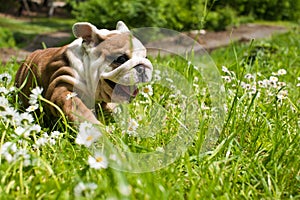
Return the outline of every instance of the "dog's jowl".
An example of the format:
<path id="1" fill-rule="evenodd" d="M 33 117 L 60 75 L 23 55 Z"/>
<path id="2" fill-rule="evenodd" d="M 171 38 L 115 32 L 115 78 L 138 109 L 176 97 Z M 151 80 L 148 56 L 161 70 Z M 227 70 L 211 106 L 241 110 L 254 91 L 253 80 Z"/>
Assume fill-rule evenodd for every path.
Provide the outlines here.
<path id="1" fill-rule="evenodd" d="M 150 81 L 152 76 L 152 64 L 146 57 L 146 49 L 139 40 L 131 35 L 129 30 L 123 22 L 118 22 L 116 30 L 98 29 L 92 24 L 85 22 L 80 22 L 73 25 L 73 33 L 76 38 L 72 43 L 61 47 L 38 50 L 29 55 L 18 71 L 16 77 L 16 87 L 20 88 L 22 92 L 20 96 L 24 106 L 29 106 L 28 97 L 31 91 L 34 87 L 39 86 L 43 88 L 43 97 L 60 107 L 69 120 L 81 122 L 86 120 L 95 123 L 100 123 L 90 109 L 98 102 L 103 103 L 128 101 L 137 95 L 137 83 Z M 48 106 L 49 114 L 58 117 L 59 113 L 54 107 Z M 71 99 L 69 94 L 75 94 Z"/>

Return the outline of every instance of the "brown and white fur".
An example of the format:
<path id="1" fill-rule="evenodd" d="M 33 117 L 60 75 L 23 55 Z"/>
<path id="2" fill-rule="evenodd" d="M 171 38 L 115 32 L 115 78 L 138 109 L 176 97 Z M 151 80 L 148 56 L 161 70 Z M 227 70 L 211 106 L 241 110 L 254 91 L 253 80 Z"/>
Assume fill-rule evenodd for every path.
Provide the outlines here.
<path id="1" fill-rule="evenodd" d="M 99 123 L 91 109 L 98 102 L 103 103 L 128 101 L 136 95 L 136 84 L 140 82 L 147 82 L 151 80 L 152 74 L 152 64 L 146 57 L 146 49 L 139 40 L 131 35 L 126 25 L 121 21 L 117 23 L 116 30 L 98 29 L 92 24 L 85 22 L 81 22 L 73 24 L 73 33 L 76 38 L 72 43 L 61 47 L 38 50 L 29 55 L 19 69 L 16 75 L 16 87 L 20 88 L 22 92 L 20 96 L 24 106 L 29 106 L 28 100 L 31 90 L 38 85 L 43 88 L 42 96 L 60 107 L 69 120 L 75 122 L 81 122 L 86 120 L 93 123 Z M 49 114 L 58 117 L 60 113 L 53 107 L 49 105 Z M 74 92 L 78 93 L 75 97 L 69 98 L 66 97 Z"/>

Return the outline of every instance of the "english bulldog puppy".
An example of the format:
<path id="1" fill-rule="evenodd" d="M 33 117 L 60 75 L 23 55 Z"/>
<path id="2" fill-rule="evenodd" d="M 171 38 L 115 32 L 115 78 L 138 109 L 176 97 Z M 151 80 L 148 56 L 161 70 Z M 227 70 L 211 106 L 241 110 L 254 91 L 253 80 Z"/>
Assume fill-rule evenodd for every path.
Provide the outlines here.
<path id="1" fill-rule="evenodd" d="M 116 26 L 116 30 L 98 29 L 92 24 L 85 22 L 81 22 L 73 24 L 73 33 L 76 38 L 73 42 L 62 47 L 45 49 L 35 51 L 28 56 L 17 72 L 15 81 L 16 85 L 21 91 L 20 98 L 25 107 L 29 105 L 28 98 L 32 89 L 37 86 L 43 87 L 42 96 L 60 107 L 63 112 L 70 121 L 77 122 L 88 121 L 92 123 L 98 124 L 99 122 L 91 110 L 97 103 L 121 102 L 128 101 L 137 95 L 138 90 L 136 84 L 151 81 L 153 66 L 146 56 L 146 49 L 139 40 L 131 35 L 129 29 L 123 22 L 119 21 Z M 58 118 L 60 114 L 57 109 L 52 106 L 48 106 L 48 113 Z"/>

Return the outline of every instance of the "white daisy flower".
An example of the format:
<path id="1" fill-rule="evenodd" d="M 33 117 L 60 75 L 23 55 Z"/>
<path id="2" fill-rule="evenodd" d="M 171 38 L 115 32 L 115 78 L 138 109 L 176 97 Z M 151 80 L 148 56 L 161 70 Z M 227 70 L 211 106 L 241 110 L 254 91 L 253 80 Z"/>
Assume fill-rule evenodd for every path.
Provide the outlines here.
<path id="1" fill-rule="evenodd" d="M 16 144 L 11 142 L 7 142 L 3 144 L 0 150 L 0 154 L 3 155 L 7 162 L 9 162 L 9 163 L 15 160 L 16 159 L 14 155 L 17 151 L 18 150 Z"/>
<path id="2" fill-rule="evenodd" d="M 287 98 L 288 94 L 288 91 L 286 90 L 282 90 L 278 92 L 277 97 L 279 101 L 280 99 L 280 101 Z"/>
<path id="3" fill-rule="evenodd" d="M 43 88 L 38 86 L 36 87 L 35 88 L 31 90 L 31 93 L 36 96 L 41 95 L 43 91 Z"/>
<path id="4" fill-rule="evenodd" d="M 5 111 L 8 106 L 9 106 L 9 102 L 8 101 L 5 97 L 1 96 L 0 97 L 0 111 Z"/>
<path id="5" fill-rule="evenodd" d="M 77 144 L 87 146 L 85 147 L 90 147 L 92 144 L 94 142 L 102 135 L 101 132 L 90 123 L 86 122 L 84 122 L 80 124 L 79 128 L 79 132 L 77 136 L 75 141 Z"/>
<path id="6" fill-rule="evenodd" d="M 30 131 L 30 132 L 34 131 L 38 133 L 41 131 L 41 126 L 37 124 L 35 124 L 31 126 Z"/>
<path id="7" fill-rule="evenodd" d="M 271 81 L 269 82 L 269 86 L 274 87 L 272 88 L 277 88 L 277 82 Z"/>
<path id="8" fill-rule="evenodd" d="M 146 85 L 148 86 L 143 87 L 141 93 L 144 97 L 152 96 L 153 94 L 153 90 L 151 85 Z"/>
<path id="9" fill-rule="evenodd" d="M 86 192 L 88 190 L 92 191 L 92 192 L 98 188 L 96 187 L 98 187 L 96 183 L 90 182 L 92 183 L 87 183 L 79 182 L 74 188 L 74 196 L 77 197 L 82 197 L 84 193 L 82 192 Z"/>
<path id="10" fill-rule="evenodd" d="M 16 153 L 16 155 L 15 153 L 16 158 L 20 158 L 21 156 L 23 158 L 23 162 L 24 166 L 29 166 L 31 163 L 30 156 L 27 151 L 27 149 L 19 149 Z"/>
<path id="11" fill-rule="evenodd" d="M 277 87 L 278 78 L 274 76 L 271 76 L 269 79 L 269 85 L 274 88 L 278 88 Z"/>
<path id="12" fill-rule="evenodd" d="M 227 67 L 226 66 L 222 66 L 222 71 L 228 74 L 231 74 Z"/>
<path id="13" fill-rule="evenodd" d="M 15 143 L 9 142 L 7 142 L 3 144 L 0 150 L 1 150 L 0 153 L 8 152 L 9 150 L 13 150 L 11 151 L 16 152 L 17 151 L 17 147 Z"/>
<path id="14" fill-rule="evenodd" d="M 6 119 L 12 121 L 10 122 L 15 122 L 15 119 L 18 119 L 20 115 L 15 109 L 11 107 L 7 107 L 6 109 L 2 114 Z"/>
<path id="15" fill-rule="evenodd" d="M 223 79 L 228 83 L 230 83 L 232 80 L 230 76 L 222 76 L 222 80 Z"/>
<path id="16" fill-rule="evenodd" d="M 30 113 L 21 113 L 17 123 L 19 125 L 23 124 L 24 125 L 31 124 L 34 120 L 34 119 Z"/>
<path id="17" fill-rule="evenodd" d="M 10 86 L 12 87 L 8 88 L 8 91 L 11 92 L 15 91 L 17 88 L 14 86 Z"/>
<path id="18" fill-rule="evenodd" d="M 255 94 L 257 91 L 257 89 L 255 85 L 253 85 L 249 90 L 249 94 Z"/>
<path id="19" fill-rule="evenodd" d="M 284 82 L 279 82 L 277 83 L 278 87 L 282 88 L 280 87 L 285 87 L 286 85 L 286 83 Z"/>
<path id="20" fill-rule="evenodd" d="M 51 145 L 55 145 L 56 144 L 56 140 L 55 139 L 50 137 L 48 140 L 49 144 Z"/>
<path id="21" fill-rule="evenodd" d="M 68 93 L 66 97 L 66 100 L 72 99 L 73 97 L 77 96 L 77 93 L 75 92 L 71 92 L 73 93 Z"/>
<path id="22" fill-rule="evenodd" d="M 138 127 L 138 122 L 134 119 L 129 119 L 128 121 L 127 128 L 127 132 L 130 136 L 131 135 L 135 132 Z"/>
<path id="23" fill-rule="evenodd" d="M 104 154 L 100 153 L 101 152 L 97 152 L 93 155 L 95 156 L 90 156 L 88 157 L 88 161 L 90 168 L 99 169 L 103 168 L 107 168 L 108 167 L 108 163 L 107 159 Z"/>
<path id="24" fill-rule="evenodd" d="M 267 88 L 269 84 L 269 80 L 267 79 L 262 80 L 264 81 L 259 81 L 257 82 L 259 86 L 259 87 L 263 88 Z"/>
<path id="25" fill-rule="evenodd" d="M 84 192 L 86 188 L 83 182 L 79 182 L 74 188 L 74 193 L 75 197 L 82 197 L 83 196 L 83 192 Z"/>
<path id="26" fill-rule="evenodd" d="M 61 133 L 58 131 L 54 131 L 52 132 L 51 133 L 51 138 L 58 139 L 62 133 Z"/>
<path id="27" fill-rule="evenodd" d="M 0 74 L 0 81 L 5 82 L 7 84 L 9 84 L 11 82 L 12 78 L 12 76 L 11 75 L 7 73 L 2 73 L 4 74 Z"/>
<path id="28" fill-rule="evenodd" d="M 247 90 L 251 89 L 251 85 L 244 82 L 242 82 L 241 85 L 241 87 Z"/>
<path id="29" fill-rule="evenodd" d="M 154 80 L 160 81 L 161 79 L 161 78 L 160 74 L 155 73 L 153 79 L 154 77 Z"/>
<path id="30" fill-rule="evenodd" d="M 48 143 L 49 135 L 47 133 L 43 133 L 41 137 L 37 139 L 36 143 L 35 143 L 37 147 L 43 146 L 47 144 Z"/>
<path id="31" fill-rule="evenodd" d="M 253 80 L 254 78 L 255 77 L 251 74 L 249 73 L 245 75 L 244 78 L 248 80 Z"/>
<path id="32" fill-rule="evenodd" d="M 5 87 L 1 86 L 0 89 L 0 93 L 5 94 L 3 95 L 7 95 L 9 93 L 9 89 L 8 91 Z"/>
<path id="33" fill-rule="evenodd" d="M 250 84 L 246 84 L 245 87 L 246 90 L 250 90 L 251 89 L 251 85 Z"/>
<path id="34" fill-rule="evenodd" d="M 31 90 L 31 93 L 29 97 L 29 103 L 32 105 L 37 104 L 37 101 L 39 97 L 42 93 L 43 92 L 43 88 L 42 88 L 38 86 L 37 87 Z"/>
<path id="35" fill-rule="evenodd" d="M 39 105 L 37 104 L 32 104 L 34 105 L 30 105 L 26 110 L 28 112 L 32 112 L 38 109 Z"/>
<path id="36" fill-rule="evenodd" d="M 35 144 L 38 148 L 39 147 L 46 145 L 48 143 L 48 139 L 44 137 L 41 137 L 37 139 Z"/>
<path id="37" fill-rule="evenodd" d="M 284 69 L 279 69 L 277 73 L 277 75 L 280 75 L 278 76 L 283 75 L 287 74 L 287 71 Z"/>
<path id="38" fill-rule="evenodd" d="M 277 82 L 278 80 L 278 78 L 274 76 L 272 76 L 268 79 L 273 82 Z"/>
<path id="39" fill-rule="evenodd" d="M 39 133 L 41 130 L 41 129 L 40 125 L 36 124 L 32 124 L 34 125 L 30 125 L 29 127 L 25 127 L 25 128 L 21 126 L 18 126 L 15 130 L 16 135 L 20 137 L 21 136 L 25 138 L 29 137 L 29 136 L 31 132 L 35 132 Z"/>
<path id="40" fill-rule="evenodd" d="M 30 130 L 28 129 L 26 129 L 20 126 L 18 126 L 15 130 L 16 135 L 20 137 L 21 137 L 21 136 L 25 138 L 29 137 L 30 133 Z"/>

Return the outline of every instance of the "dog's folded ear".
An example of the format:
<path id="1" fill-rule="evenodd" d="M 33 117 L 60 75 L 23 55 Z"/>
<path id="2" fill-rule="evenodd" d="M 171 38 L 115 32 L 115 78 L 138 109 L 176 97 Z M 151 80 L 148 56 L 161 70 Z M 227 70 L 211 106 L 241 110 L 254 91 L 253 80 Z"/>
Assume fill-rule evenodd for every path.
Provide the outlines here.
<path id="1" fill-rule="evenodd" d="M 79 22 L 74 24 L 72 29 L 73 31 L 74 36 L 77 38 L 84 38 L 82 39 L 88 42 L 88 43 L 92 41 L 96 31 L 97 31 L 97 28 L 93 25 L 87 22 Z"/>
<path id="2" fill-rule="evenodd" d="M 116 26 L 116 30 L 120 31 L 121 32 L 130 32 L 128 28 L 123 21 L 118 21 Z"/>
<path id="3" fill-rule="evenodd" d="M 130 32 L 128 28 L 123 21 L 118 21 L 115 31 L 110 31 L 106 29 L 102 29 L 98 30 L 95 26 L 90 23 L 86 22 L 78 22 L 74 24 L 72 29 L 73 31 L 73 33 L 76 38 L 80 38 L 81 37 L 84 41 L 88 43 L 93 42 L 98 43 L 96 42 L 100 42 L 105 39 L 110 35 L 120 33 L 120 32 L 123 33 Z"/>

